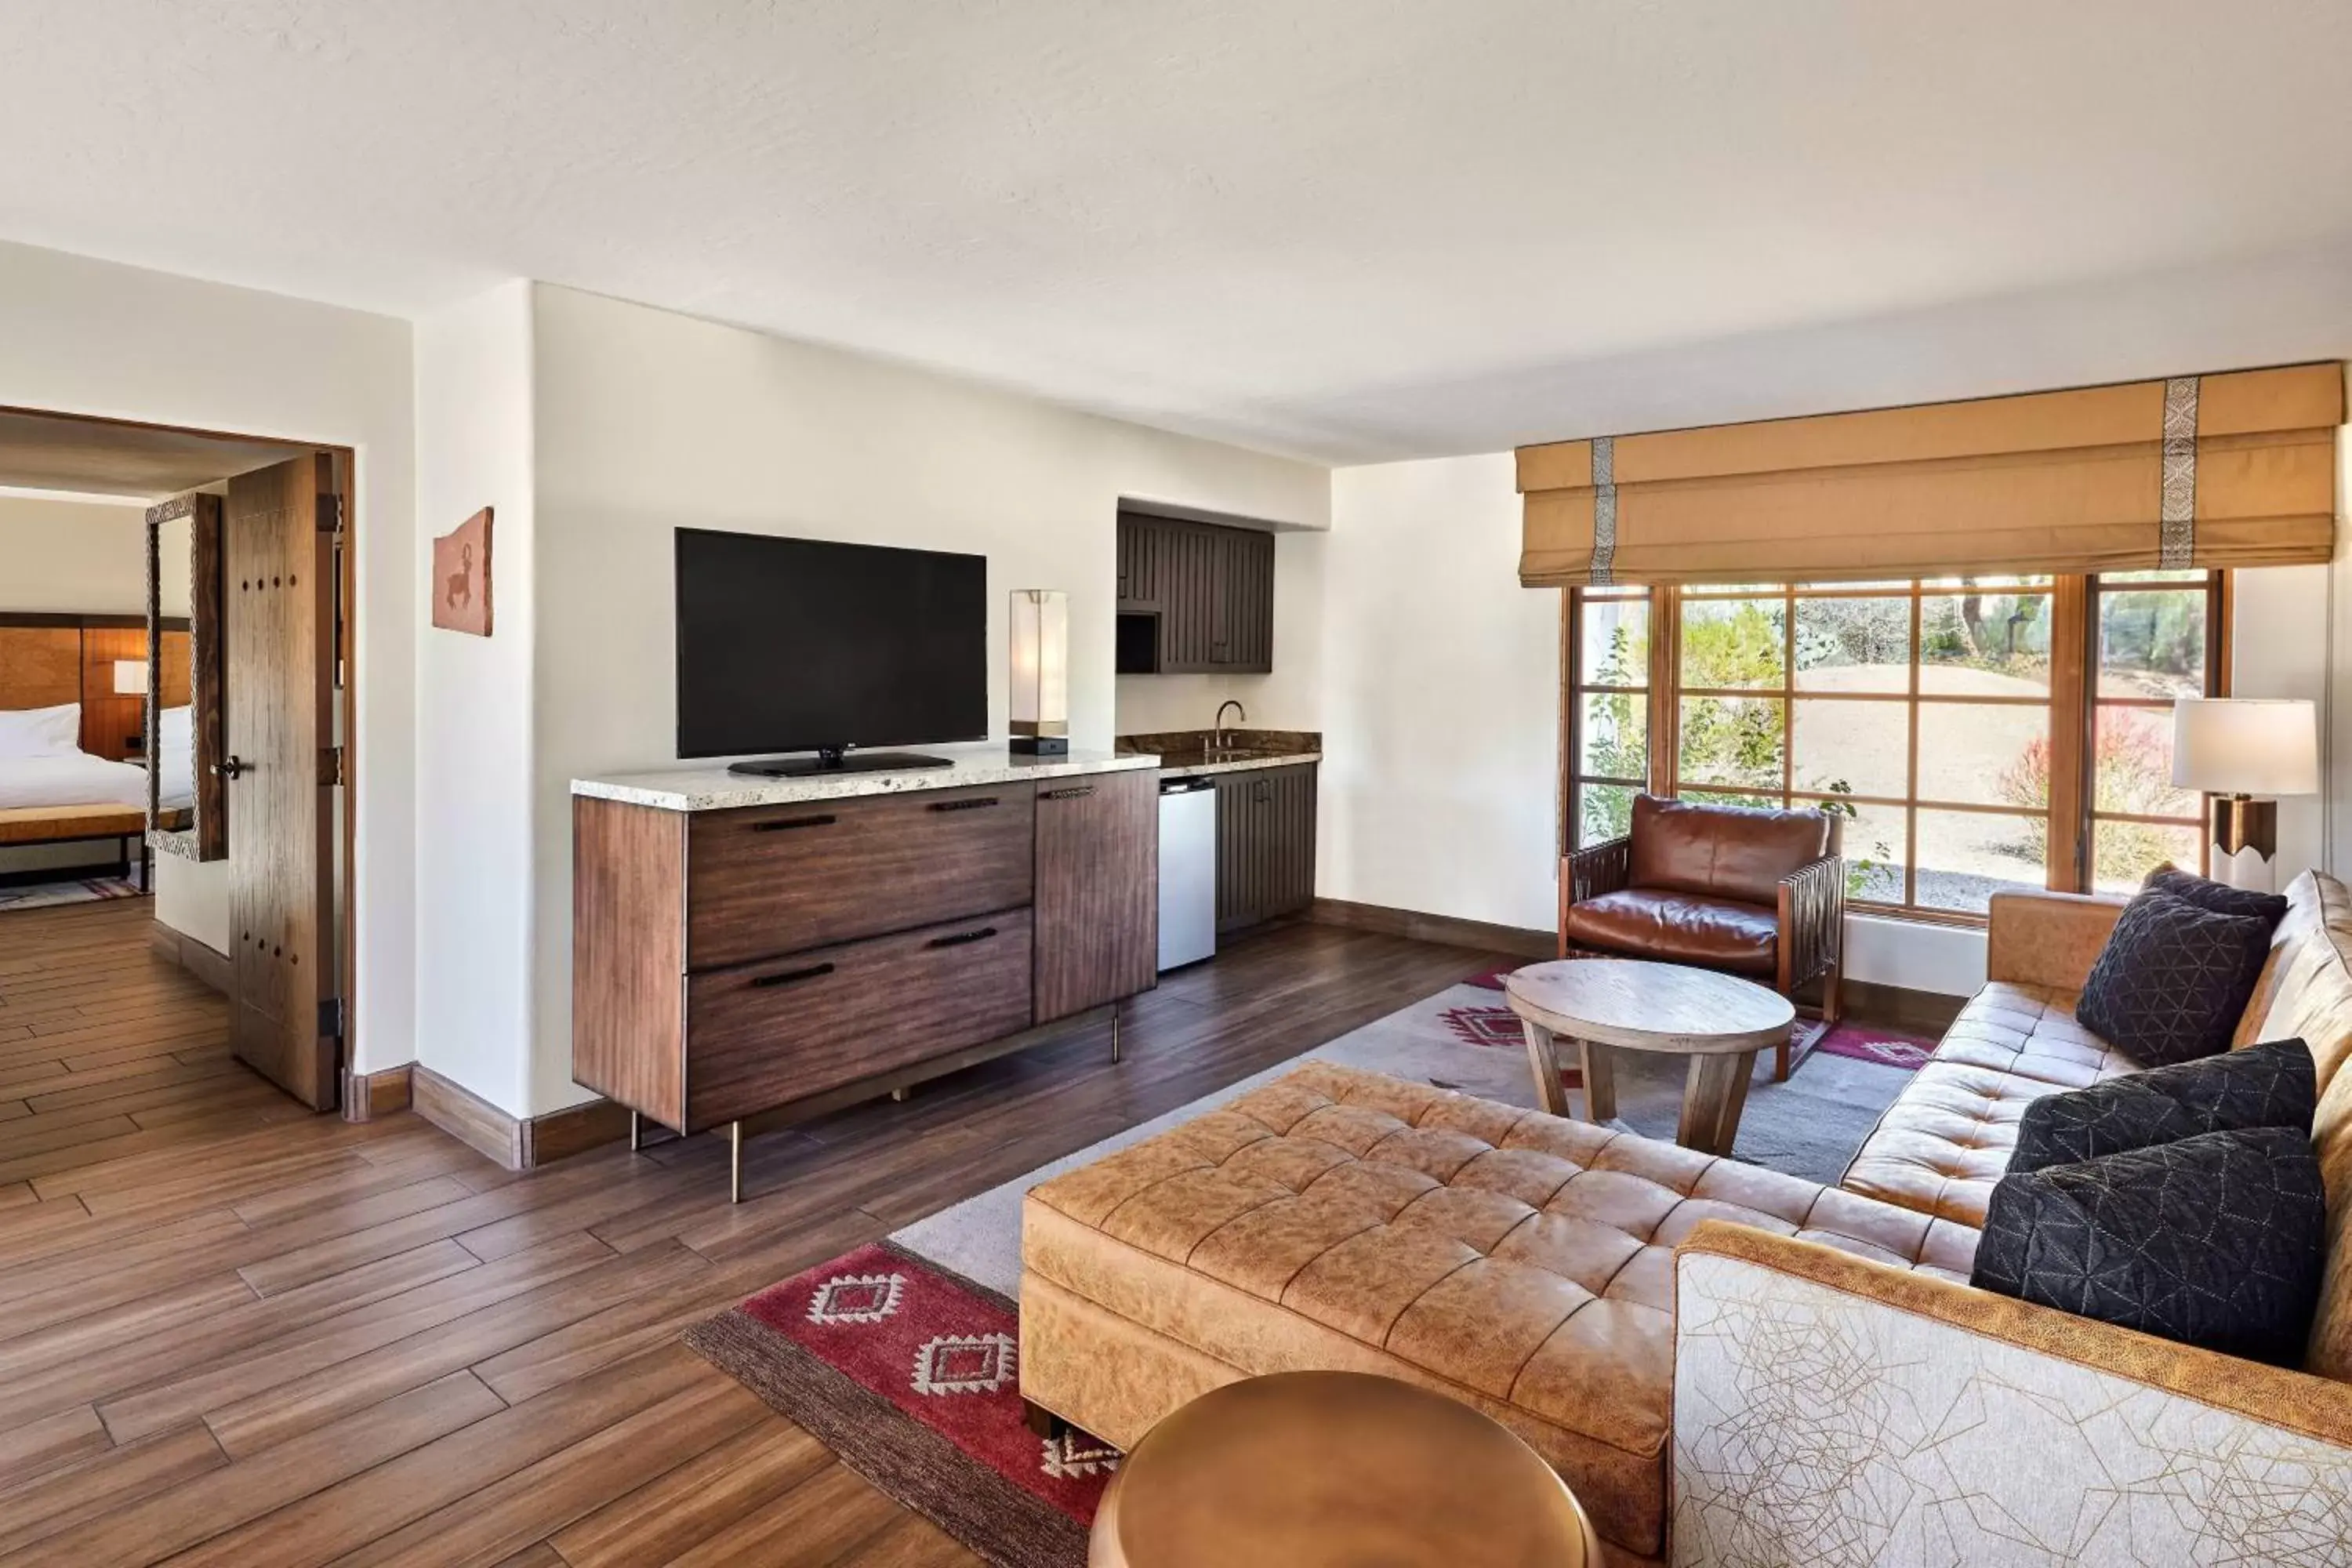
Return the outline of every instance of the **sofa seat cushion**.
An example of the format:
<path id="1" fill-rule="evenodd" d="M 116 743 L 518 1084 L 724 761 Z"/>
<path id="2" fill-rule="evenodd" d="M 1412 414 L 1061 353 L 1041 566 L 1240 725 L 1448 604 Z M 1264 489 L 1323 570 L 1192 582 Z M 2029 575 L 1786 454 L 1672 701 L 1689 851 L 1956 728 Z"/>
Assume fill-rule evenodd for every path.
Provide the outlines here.
<path id="1" fill-rule="evenodd" d="M 1723 1218 L 1822 1243 L 1885 1263 L 1962 1280 L 1973 1261 L 1974 1232 L 1819 1184 L 1640 1137 L 1339 1066 L 1316 1062 L 1156 1137 L 1032 1188 L 1024 1204 L 1024 1259 L 1028 1275 L 1197 1359 L 1244 1374 L 1338 1365 L 1400 1376 L 1462 1397 L 1510 1424 L 1568 1478 L 1608 1539 L 1642 1552 L 1655 1550 L 1663 1523 L 1673 1343 L 1672 1248 L 1703 1218 Z M 1117 1387 L 1091 1397 L 1121 1403 L 1118 1410 L 1055 1409 L 1095 1431 L 1137 1429 L 1167 1412 L 1127 1409 L 1144 1391 Z M 1031 1356 L 1024 1393 L 1104 1385 Z"/>
<path id="2" fill-rule="evenodd" d="M 1569 905 L 1563 920 L 1563 933 L 1571 944 L 1664 961 L 1696 964 L 1769 977 L 1775 973 L 1777 961 L 1777 912 L 1771 908 L 1693 893 L 1635 887 Z"/>
<path id="3" fill-rule="evenodd" d="M 1841 1184 L 1850 1192 L 1969 1226 L 1981 1227 L 1993 1187 L 2007 1171 L 2026 1105 L 2050 1093 L 2081 1088 L 2138 1070 L 2131 1061 L 2074 1020 L 2075 992 L 1996 982 L 1971 997 L 1930 1058 L 1890 1106 L 1850 1163 Z"/>

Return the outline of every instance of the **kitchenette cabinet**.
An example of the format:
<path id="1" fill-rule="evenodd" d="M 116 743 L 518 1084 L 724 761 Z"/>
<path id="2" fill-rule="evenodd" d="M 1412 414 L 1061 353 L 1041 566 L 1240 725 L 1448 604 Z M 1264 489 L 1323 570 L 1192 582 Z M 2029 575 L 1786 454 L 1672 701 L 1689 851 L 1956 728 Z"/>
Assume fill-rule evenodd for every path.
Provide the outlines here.
<path id="1" fill-rule="evenodd" d="M 1307 910 L 1315 896 L 1318 764 L 1306 763 L 1217 773 L 1217 927 L 1221 934 Z"/>
<path id="2" fill-rule="evenodd" d="M 1120 673 L 1268 673 L 1272 668 L 1276 538 L 1269 531 L 1121 510 L 1118 536 L 1118 610 L 1121 619 Z"/>

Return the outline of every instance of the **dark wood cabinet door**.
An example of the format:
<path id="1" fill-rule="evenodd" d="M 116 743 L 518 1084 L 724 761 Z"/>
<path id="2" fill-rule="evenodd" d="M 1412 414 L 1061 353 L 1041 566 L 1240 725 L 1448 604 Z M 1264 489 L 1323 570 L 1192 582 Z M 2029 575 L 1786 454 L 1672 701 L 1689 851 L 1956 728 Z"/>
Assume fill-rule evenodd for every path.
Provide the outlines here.
<path id="1" fill-rule="evenodd" d="M 1046 1023 L 1151 988 L 1157 982 L 1158 774 L 1153 769 L 1039 783 L 1035 808 L 1036 862 L 1034 912 L 1035 1023 Z"/>
<path id="2" fill-rule="evenodd" d="M 1217 921 L 1221 933 L 1304 910 L 1313 900 L 1316 843 L 1317 766 L 1308 763 L 1217 774 L 1218 830 Z"/>

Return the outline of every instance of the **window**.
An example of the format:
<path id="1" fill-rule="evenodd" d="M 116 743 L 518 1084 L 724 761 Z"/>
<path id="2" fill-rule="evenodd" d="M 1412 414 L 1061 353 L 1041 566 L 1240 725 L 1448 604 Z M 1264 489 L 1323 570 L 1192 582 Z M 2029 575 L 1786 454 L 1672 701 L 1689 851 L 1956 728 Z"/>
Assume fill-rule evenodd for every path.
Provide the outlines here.
<path id="1" fill-rule="evenodd" d="M 2090 579 L 2011 576 L 1811 585 L 1725 584 L 1660 590 L 1579 590 L 1572 597 L 1571 809 L 1580 847 L 1622 833 L 1634 786 L 1733 804 L 1815 805 L 1843 816 L 1850 899 L 1937 918 L 1981 916 L 1992 892 L 2007 888 L 2129 886 L 2162 858 L 2200 865 L 2199 798 L 2169 787 L 2170 699 L 2212 688 L 2221 592 L 2219 574 L 2195 572 Z M 1646 644 L 1647 672 L 1629 669 L 1627 658 Z M 2097 672 L 2086 692 L 2084 663 Z"/>
<path id="2" fill-rule="evenodd" d="M 1570 621 L 1576 684 L 1571 694 L 1570 815 L 1576 848 L 1623 835 L 1629 827 L 1633 795 L 1649 787 L 1648 744 L 1651 602 L 1648 589 L 1580 589 Z"/>

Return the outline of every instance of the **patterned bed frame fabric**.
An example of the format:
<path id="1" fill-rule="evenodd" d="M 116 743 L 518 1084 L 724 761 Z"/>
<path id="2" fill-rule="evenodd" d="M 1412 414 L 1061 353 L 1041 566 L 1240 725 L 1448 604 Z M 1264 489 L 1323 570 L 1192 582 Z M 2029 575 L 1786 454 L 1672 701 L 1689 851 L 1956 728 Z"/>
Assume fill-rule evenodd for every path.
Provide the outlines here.
<path id="1" fill-rule="evenodd" d="M 2011 1301 L 1978 1315 L 1965 1289 L 1909 1277 L 1885 1300 L 1870 1292 L 1872 1266 L 1848 1259 L 1822 1270 L 1783 1238 L 1704 1237 L 1679 1255 L 1673 1453 L 1673 1562 L 1683 1568 L 1761 1568 L 1767 1564 L 1953 1563 L 2113 1568 L 2262 1563 L 2308 1568 L 2344 1564 L 2352 1532 L 2352 1388 L 2301 1373 L 2246 1365 L 2094 1324 L 2080 1355 L 2066 1353 Z"/>

